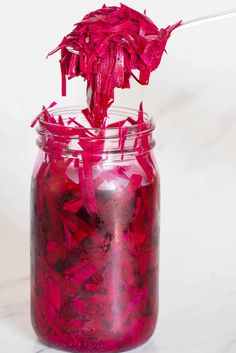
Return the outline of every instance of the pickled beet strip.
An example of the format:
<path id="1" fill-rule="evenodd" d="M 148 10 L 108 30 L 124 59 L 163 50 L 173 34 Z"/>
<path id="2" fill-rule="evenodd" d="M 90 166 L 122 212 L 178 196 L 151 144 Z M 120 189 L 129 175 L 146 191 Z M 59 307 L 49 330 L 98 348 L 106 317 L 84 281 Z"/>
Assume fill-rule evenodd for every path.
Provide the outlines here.
<path id="1" fill-rule="evenodd" d="M 89 140 L 87 139 L 96 138 L 96 136 L 88 129 L 79 123 L 75 120 L 77 118 L 69 118 L 68 121 L 68 125 L 69 125 L 73 122 L 77 127 L 78 125 L 78 133 L 79 137 L 78 139 L 78 143 L 82 148 L 84 150 L 91 150 L 91 144 Z"/>
<path id="2" fill-rule="evenodd" d="M 83 230 L 79 229 L 74 233 L 73 241 L 74 239 L 74 246 L 78 246 L 79 243 L 89 235 Z"/>
<path id="3" fill-rule="evenodd" d="M 148 141 L 149 132 L 145 132 L 146 127 L 144 123 L 145 122 L 144 118 L 143 103 L 142 101 L 140 104 L 138 116 L 138 131 L 139 133 L 142 132 L 141 140 L 141 144 L 144 151 L 149 149 L 149 139 Z"/>
<path id="4" fill-rule="evenodd" d="M 59 115 L 58 118 L 58 124 L 62 125 L 63 127 L 64 125 L 64 123 L 61 115 Z"/>
<path id="5" fill-rule="evenodd" d="M 68 74 L 68 78 L 71 79 L 76 76 L 77 76 L 78 65 L 79 57 L 77 54 L 73 54 L 70 59 Z"/>
<path id="6" fill-rule="evenodd" d="M 60 286 L 50 277 L 47 278 L 48 292 L 48 298 L 51 303 L 55 308 L 55 309 L 60 310 Z"/>
<path id="7" fill-rule="evenodd" d="M 38 299 L 38 305 L 35 309 L 37 313 L 37 317 L 39 321 L 40 327 L 42 327 L 45 331 L 47 335 L 49 331 L 53 329 L 54 333 L 55 336 L 59 336 L 57 337 L 60 338 L 62 334 L 62 330 L 60 316 L 57 310 L 50 304 L 47 304 L 45 307 L 44 301 L 48 302 L 49 301 L 45 298 L 43 297 Z"/>
<path id="8" fill-rule="evenodd" d="M 126 136 L 128 132 L 128 127 L 124 127 L 118 132 L 120 132 L 119 137 L 119 146 L 121 153 L 121 160 L 125 159 L 124 158 L 124 150 L 125 146 Z"/>
<path id="9" fill-rule="evenodd" d="M 127 186 L 124 190 L 123 192 L 123 196 L 121 202 L 122 200 L 122 205 L 124 205 L 129 201 L 132 196 L 133 198 L 133 196 L 135 192 L 141 185 L 142 180 L 142 176 L 138 174 L 132 174 L 130 178 L 129 182 Z"/>
<path id="10" fill-rule="evenodd" d="M 144 121 L 143 106 L 143 102 L 140 102 L 138 114 L 137 125 L 137 133 L 135 139 L 134 146 L 134 150 L 136 151 L 138 147 L 138 144 L 140 136 L 139 136 L 142 129 L 142 125 Z"/>
<path id="11" fill-rule="evenodd" d="M 52 123 L 51 125 L 47 124 L 44 123 L 48 121 L 43 120 L 45 121 L 40 121 L 40 123 L 44 128 L 44 129 L 53 134 L 60 136 L 72 136 L 76 134 L 79 135 L 80 133 L 80 129 L 72 128 L 70 128 L 64 125 L 62 125 L 58 123 Z"/>
<path id="12" fill-rule="evenodd" d="M 88 201 L 86 205 L 86 209 L 87 208 L 89 212 L 96 212 L 96 201 L 95 196 L 93 183 L 92 166 L 91 155 L 89 152 L 85 151 L 83 151 L 82 154 L 83 163 L 84 177 L 86 181 L 84 184 L 86 195 Z"/>
<path id="13" fill-rule="evenodd" d="M 53 241 L 49 241 L 48 243 L 47 241 L 46 250 L 48 253 L 53 252 L 57 249 L 56 248 L 57 243 Z"/>
<path id="14" fill-rule="evenodd" d="M 43 106 L 42 114 L 44 118 L 44 121 L 54 124 L 56 124 L 57 123 L 53 115 L 49 113 L 47 108 Z"/>
<path id="15" fill-rule="evenodd" d="M 122 178 L 124 179 L 129 180 L 129 178 L 126 173 L 127 172 L 127 168 L 122 166 L 116 166 L 118 167 L 114 167 L 111 172 L 111 175 L 114 177 Z"/>
<path id="16" fill-rule="evenodd" d="M 137 160 L 140 165 L 144 171 L 150 182 L 154 181 L 153 180 L 154 174 L 152 165 L 150 165 L 150 163 L 145 156 L 146 155 L 138 154 L 136 157 Z"/>
<path id="17" fill-rule="evenodd" d="M 87 262 L 80 262 L 79 264 L 69 268 L 70 269 L 65 270 L 64 273 L 65 275 L 69 275 L 70 276 L 75 274 L 81 271 L 87 264 Z"/>
<path id="18" fill-rule="evenodd" d="M 68 120 L 68 124 L 69 126 L 72 122 L 73 123 L 83 130 L 82 132 L 81 130 L 81 134 L 80 138 L 81 136 L 83 137 L 87 137 L 92 136 L 90 137 L 95 137 L 95 136 L 90 130 L 86 128 L 81 124 L 76 121 L 76 117 L 74 118 L 69 118 Z"/>
<path id="19" fill-rule="evenodd" d="M 78 174 L 80 187 L 82 200 L 84 204 L 86 201 L 86 195 L 85 182 L 83 170 L 83 166 L 81 165 L 79 165 L 78 170 Z"/>
<path id="20" fill-rule="evenodd" d="M 46 214 L 50 214 L 51 218 L 56 220 L 58 219 L 57 204 L 57 203 L 53 194 L 49 192 L 47 192 L 49 185 L 45 184 L 44 186 L 43 195 L 43 201 L 44 211 Z M 52 230 L 56 232 L 58 241 L 63 241 L 64 237 L 60 223 L 58 221 L 54 223 L 51 222 L 47 224 L 46 225 L 46 229 L 45 233 L 47 241 L 53 240 L 53 234 Z"/>
<path id="21" fill-rule="evenodd" d="M 78 271 L 76 271 L 70 279 L 71 283 L 75 283 L 77 286 L 81 285 L 86 281 L 93 276 L 96 271 L 96 267 L 92 264 L 88 264 L 82 268 Z"/>
<path id="22" fill-rule="evenodd" d="M 78 212 L 80 209 L 83 203 L 83 201 L 82 200 L 74 199 L 72 200 L 71 200 L 64 204 L 63 209 L 64 210 L 74 214 Z"/>
<path id="23" fill-rule="evenodd" d="M 128 190 L 135 192 L 136 191 L 138 187 L 140 187 L 142 179 L 142 176 L 139 174 L 132 174 L 130 178 L 130 179 L 127 189 Z"/>
<path id="24" fill-rule="evenodd" d="M 140 103 L 138 115 L 138 123 L 141 124 L 144 122 L 144 117 L 143 106 L 143 102 L 141 101 Z"/>
<path id="25" fill-rule="evenodd" d="M 130 117 L 129 116 L 126 120 L 126 122 L 128 122 L 132 125 L 137 125 L 137 121 L 134 119 Z"/>
<path id="26" fill-rule="evenodd" d="M 63 226 L 65 225 L 70 231 L 75 232 L 76 232 L 78 228 L 77 227 L 76 223 L 71 220 L 68 216 L 64 214 L 62 215 L 63 214 L 58 214 L 58 217 L 63 224 Z"/>
<path id="27" fill-rule="evenodd" d="M 47 273 L 47 275 L 54 279 L 55 282 L 60 283 L 62 279 L 63 278 L 61 274 L 54 270 L 53 266 L 51 266 L 48 262 L 46 257 L 42 251 L 40 251 L 38 255 L 40 260 L 40 269 L 41 281 L 39 282 L 43 282 L 46 280 L 45 273 Z M 60 247 L 62 243 L 60 241 Z"/>
<path id="28" fill-rule="evenodd" d="M 68 251 L 70 251 L 72 247 L 72 235 L 71 233 L 65 224 L 63 224 L 64 231 L 65 237 L 65 241 L 67 245 Z"/>
<path id="29" fill-rule="evenodd" d="M 95 293 L 99 291 L 100 290 L 100 286 L 98 284 L 90 283 L 86 283 L 85 286 L 86 290 L 90 292 Z"/>
<path id="30" fill-rule="evenodd" d="M 31 124 L 31 127 L 34 127 L 35 125 L 39 120 L 42 116 L 42 114 L 45 118 L 44 114 L 46 113 L 47 116 L 50 113 L 46 112 L 48 111 L 46 110 L 51 108 L 57 104 L 56 102 L 52 102 L 49 106 L 50 107 L 46 108 L 43 106 L 42 110 L 36 117 Z"/>
<path id="31" fill-rule="evenodd" d="M 134 216 L 134 220 L 137 219 L 138 215 L 139 216 L 142 206 L 142 202 L 141 197 L 137 197 L 136 200 L 136 206 Z"/>
<path id="32" fill-rule="evenodd" d="M 68 74 L 69 56 L 65 49 L 62 49 L 61 54 L 60 66 L 61 70 L 61 86 L 62 96 L 66 96 L 66 75 Z"/>
<path id="33" fill-rule="evenodd" d="M 83 108 L 82 112 L 85 117 L 89 123 L 92 128 L 96 127 L 96 124 L 95 124 L 90 112 L 88 108 L 84 109 Z"/>
<path id="34" fill-rule="evenodd" d="M 107 128 L 118 128 L 124 126 L 126 122 L 130 123 L 130 125 L 136 125 L 137 123 L 138 122 L 134 119 L 130 117 L 127 118 L 123 120 L 121 120 L 117 122 L 112 123 L 108 125 L 107 124 Z"/>
<path id="35" fill-rule="evenodd" d="M 72 137 L 77 135 L 80 137 L 86 138 L 91 137 L 96 137 L 91 131 L 82 125 L 75 121 L 76 118 L 69 118 L 68 121 L 68 126 L 66 126 L 61 116 L 60 114 L 57 122 L 56 120 L 52 114 L 50 114 L 47 108 L 43 107 L 42 111 L 39 115 L 33 122 L 31 126 L 35 125 L 39 119 L 41 119 L 40 123 L 47 131 L 59 136 L 70 136 Z M 87 145 L 88 144 L 85 140 L 82 147 L 86 149 Z M 70 127 L 69 125 L 73 122 L 77 127 Z M 47 124 L 43 124 L 46 123 L 51 123 L 51 125 Z M 54 101 L 54 105 L 56 104 Z"/>

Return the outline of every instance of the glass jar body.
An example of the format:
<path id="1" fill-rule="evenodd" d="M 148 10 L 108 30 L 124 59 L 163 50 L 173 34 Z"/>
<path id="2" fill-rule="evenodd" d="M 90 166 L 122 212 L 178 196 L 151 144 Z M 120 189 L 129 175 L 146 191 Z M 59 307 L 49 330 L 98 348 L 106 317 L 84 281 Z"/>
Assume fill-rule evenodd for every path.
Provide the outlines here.
<path id="1" fill-rule="evenodd" d="M 32 324 L 37 335 L 47 345 L 77 352 L 116 352 L 134 348 L 145 342 L 152 334 L 155 328 L 158 312 L 158 265 L 159 243 L 159 177 L 151 150 L 140 154 L 138 158 L 134 153 L 127 156 L 107 154 L 105 158 L 97 158 L 90 153 L 84 152 L 77 154 L 75 158 L 41 149 L 35 165 L 31 190 L 31 308 Z"/>

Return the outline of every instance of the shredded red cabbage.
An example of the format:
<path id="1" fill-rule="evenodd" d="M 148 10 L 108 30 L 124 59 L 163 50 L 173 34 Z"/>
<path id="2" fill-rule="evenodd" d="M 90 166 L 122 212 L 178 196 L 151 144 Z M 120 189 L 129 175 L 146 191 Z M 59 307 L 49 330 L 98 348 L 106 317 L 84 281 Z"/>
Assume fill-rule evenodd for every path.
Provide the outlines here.
<path id="1" fill-rule="evenodd" d="M 150 73 L 158 67 L 165 49 L 167 41 L 170 36 L 172 31 L 181 24 L 181 21 L 164 29 L 158 29 L 154 23 L 144 14 L 142 14 L 123 4 L 119 7 L 109 7 L 104 5 L 102 8 L 92 12 L 85 16 L 82 21 L 77 23 L 73 31 L 64 38 L 57 48 L 50 52 L 49 56 L 61 49 L 61 60 L 60 60 L 62 79 L 62 94 L 66 96 L 66 76 L 71 79 L 77 76 L 82 76 L 87 82 L 87 99 L 90 110 L 84 112 L 92 127 L 100 127 L 107 114 L 108 109 L 114 101 L 114 92 L 115 88 L 130 88 L 130 78 L 133 77 L 142 85 L 147 85 L 149 81 Z M 139 77 L 135 77 L 134 70 L 139 70 Z"/>

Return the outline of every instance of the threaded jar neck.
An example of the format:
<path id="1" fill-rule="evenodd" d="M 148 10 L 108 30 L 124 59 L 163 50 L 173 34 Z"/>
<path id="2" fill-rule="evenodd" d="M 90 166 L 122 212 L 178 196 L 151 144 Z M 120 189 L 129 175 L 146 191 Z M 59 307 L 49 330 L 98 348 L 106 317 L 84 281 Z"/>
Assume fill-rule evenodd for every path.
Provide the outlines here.
<path id="1" fill-rule="evenodd" d="M 155 143 L 152 136 L 152 131 L 156 128 L 151 116 L 146 113 L 133 109 L 122 107 L 114 107 L 108 111 L 108 116 L 105 120 L 105 124 L 99 128 L 92 128 L 85 116 L 83 112 L 83 108 L 79 106 L 70 106 L 68 107 L 52 108 L 47 111 L 52 118 L 47 121 L 43 115 L 40 118 L 37 127 L 38 138 L 37 143 L 39 147 L 47 152 L 56 153 L 64 155 L 75 155 L 83 151 L 87 151 L 94 154 L 109 153 L 120 154 L 134 154 L 145 153 L 154 147 Z"/>

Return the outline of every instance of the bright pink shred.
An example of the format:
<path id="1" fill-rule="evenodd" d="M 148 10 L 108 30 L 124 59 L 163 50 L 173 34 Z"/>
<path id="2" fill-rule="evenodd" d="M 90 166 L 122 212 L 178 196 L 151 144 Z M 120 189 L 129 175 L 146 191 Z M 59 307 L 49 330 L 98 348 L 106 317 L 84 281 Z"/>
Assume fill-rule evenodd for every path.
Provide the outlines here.
<path id="1" fill-rule="evenodd" d="M 66 203 L 65 204 L 63 208 L 63 210 L 65 210 L 75 214 L 76 213 L 79 211 L 83 203 L 82 200 L 77 200 L 77 199 L 75 200 L 71 200 Z"/>

